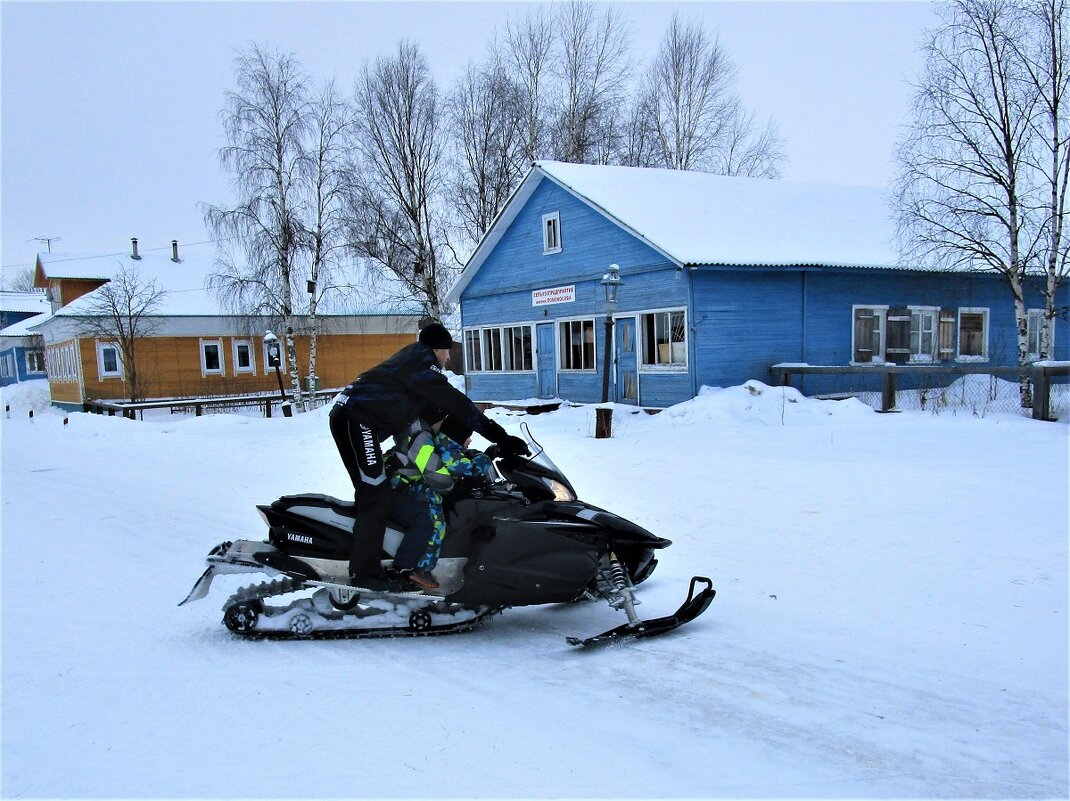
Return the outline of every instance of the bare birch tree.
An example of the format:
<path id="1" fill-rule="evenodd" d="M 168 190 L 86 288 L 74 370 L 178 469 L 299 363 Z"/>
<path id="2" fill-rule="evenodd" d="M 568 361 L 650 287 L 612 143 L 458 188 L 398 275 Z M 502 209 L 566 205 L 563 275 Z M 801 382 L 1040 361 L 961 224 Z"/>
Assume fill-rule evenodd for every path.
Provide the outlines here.
<path id="1" fill-rule="evenodd" d="M 287 367 L 297 409 L 304 406 L 294 340 L 294 294 L 299 282 L 298 256 L 301 232 L 299 216 L 301 170 L 304 158 L 303 144 L 309 125 L 308 79 L 295 57 L 255 45 L 239 53 L 234 65 L 237 88 L 227 92 L 223 120 L 227 143 L 219 152 L 221 164 L 230 177 L 238 198 L 232 207 L 205 206 L 204 222 L 220 243 L 233 239 L 243 259 L 232 258 L 230 247 L 223 250 L 211 285 L 230 309 L 247 315 L 265 315 L 279 318 L 284 328 Z"/>
<path id="2" fill-rule="evenodd" d="M 1032 122 L 1035 154 L 1034 168 L 1038 175 L 1044 198 L 1043 218 L 1045 235 L 1041 257 L 1045 272 L 1042 291 L 1046 302 L 1039 338 L 1039 359 L 1046 360 L 1052 357 L 1054 318 L 1067 315 L 1067 308 L 1056 306 L 1056 292 L 1070 274 L 1070 243 L 1065 226 L 1067 215 L 1067 192 L 1070 181 L 1070 71 L 1067 36 L 1067 6 L 1063 0 L 1023 0 L 1022 12 L 1027 28 L 1026 34 L 1014 43 L 1038 104 Z"/>
<path id="3" fill-rule="evenodd" d="M 571 0 L 560 11 L 557 18 L 559 45 L 557 68 L 559 94 L 554 132 L 554 153 L 562 160 L 573 163 L 595 163 L 617 149 L 617 142 L 623 135 L 624 127 L 618 118 L 625 103 L 628 79 L 632 65 L 629 56 L 629 37 L 627 23 L 620 10 L 609 6 L 600 17 L 595 17 L 596 6 L 582 0 Z"/>
<path id="4" fill-rule="evenodd" d="M 442 317 L 442 299 L 454 272 L 442 257 L 443 229 L 439 199 L 445 176 L 443 129 L 438 91 L 425 59 L 416 44 L 402 41 L 393 57 L 381 56 L 364 67 L 355 87 L 355 112 L 358 119 L 356 145 L 359 155 L 350 196 L 350 243 L 356 255 L 368 259 L 400 280 L 433 318 Z"/>
<path id="5" fill-rule="evenodd" d="M 153 316 L 166 294 L 164 290 L 159 289 L 155 281 L 146 279 L 132 266 L 124 266 L 110 281 L 92 293 L 83 314 L 77 317 L 81 334 L 116 343 L 121 355 L 123 374 L 129 399 L 133 403 L 145 398 L 145 374 L 137 359 L 138 344 L 159 329 L 159 320 Z"/>
<path id="6" fill-rule="evenodd" d="M 905 261 L 930 260 L 949 268 L 980 267 L 1001 274 L 1011 290 L 1017 324 L 1019 364 L 1027 364 L 1027 322 L 1024 292 L 1027 265 L 1036 258 L 1041 228 L 1030 224 L 1029 211 L 1036 207 L 1036 188 L 1028 169 L 1031 123 L 1038 98 L 1014 50 L 1022 34 L 1020 13 L 1006 0 L 953 0 L 941 10 L 944 22 L 931 36 L 925 48 L 927 62 L 915 99 L 912 126 L 899 151 L 900 171 L 896 194 L 900 246 Z M 1023 403 L 1029 403 L 1027 381 L 1023 385 Z"/>
<path id="7" fill-rule="evenodd" d="M 522 177 L 526 168 L 523 154 L 526 113 L 523 91 L 511 78 L 497 53 L 493 53 L 483 66 L 470 65 L 448 99 L 448 113 L 455 149 L 452 182 L 452 203 L 464 237 L 472 244 L 479 240 Z"/>
<path id="8" fill-rule="evenodd" d="M 326 294 L 336 289 L 332 274 L 346 244 L 347 218 L 345 201 L 350 175 L 348 170 L 349 150 L 354 124 L 351 106 L 338 92 L 332 80 L 324 84 L 318 95 L 310 104 L 309 141 L 305 152 L 304 167 L 305 208 L 301 220 L 301 247 L 310 260 L 308 287 L 309 304 L 308 308 L 310 352 L 308 366 L 310 381 L 316 378 L 318 332 L 318 306 Z"/>
<path id="9" fill-rule="evenodd" d="M 781 177 L 780 166 L 784 162 L 783 141 L 777 125 L 771 120 L 759 128 L 753 111 L 746 110 L 738 99 L 729 112 L 729 117 L 720 146 L 714 151 L 712 171 L 720 175 L 777 178 Z"/>
<path id="10" fill-rule="evenodd" d="M 549 103 L 549 85 L 552 80 L 550 66 L 553 60 L 554 40 L 553 20 L 548 6 L 539 6 L 521 21 L 509 20 L 506 25 L 503 49 L 504 59 L 513 82 L 520 87 L 524 124 L 521 146 L 525 170 L 533 161 L 546 156 L 549 137 L 548 107 Z"/>
<path id="11" fill-rule="evenodd" d="M 645 73 L 641 90 L 646 129 L 652 131 L 658 147 L 656 165 L 673 169 L 709 171 L 721 174 L 779 177 L 779 165 L 783 159 L 782 143 L 774 125 L 770 122 L 761 131 L 757 128 L 753 112 L 746 110 L 736 90 L 737 70 L 718 37 L 710 35 L 698 21 L 683 22 L 677 14 L 672 19 L 656 54 Z"/>

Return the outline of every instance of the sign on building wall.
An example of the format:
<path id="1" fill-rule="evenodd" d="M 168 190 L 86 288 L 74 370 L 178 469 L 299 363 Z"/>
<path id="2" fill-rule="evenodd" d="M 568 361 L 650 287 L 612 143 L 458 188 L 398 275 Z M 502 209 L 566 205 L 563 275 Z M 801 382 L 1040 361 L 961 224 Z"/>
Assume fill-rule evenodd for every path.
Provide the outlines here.
<path id="1" fill-rule="evenodd" d="M 546 289 L 536 290 L 532 292 L 532 304 L 534 307 L 561 303 L 575 302 L 575 285 L 564 286 Z"/>

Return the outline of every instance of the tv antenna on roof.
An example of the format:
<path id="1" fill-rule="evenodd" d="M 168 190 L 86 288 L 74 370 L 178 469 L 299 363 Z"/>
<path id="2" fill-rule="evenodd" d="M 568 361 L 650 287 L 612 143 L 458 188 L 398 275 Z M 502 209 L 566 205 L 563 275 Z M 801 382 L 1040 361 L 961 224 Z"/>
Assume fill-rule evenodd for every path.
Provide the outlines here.
<path id="1" fill-rule="evenodd" d="M 45 243 L 47 247 L 49 253 L 51 253 L 51 243 L 55 241 L 60 241 L 63 237 L 50 237 L 42 235 L 34 238 L 34 241 Z"/>

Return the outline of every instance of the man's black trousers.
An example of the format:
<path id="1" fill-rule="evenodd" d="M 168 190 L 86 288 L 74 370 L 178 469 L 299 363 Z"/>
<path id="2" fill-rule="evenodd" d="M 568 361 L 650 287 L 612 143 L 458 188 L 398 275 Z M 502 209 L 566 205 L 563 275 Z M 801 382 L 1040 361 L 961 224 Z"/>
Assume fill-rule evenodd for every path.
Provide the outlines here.
<path id="1" fill-rule="evenodd" d="M 379 432 L 366 422 L 359 420 L 348 420 L 331 416 L 330 429 L 340 455 L 354 485 L 354 497 L 357 513 L 351 549 L 349 571 L 351 576 L 358 578 L 376 577 L 380 571 L 380 561 L 387 518 L 391 505 L 392 496 L 380 444 Z"/>

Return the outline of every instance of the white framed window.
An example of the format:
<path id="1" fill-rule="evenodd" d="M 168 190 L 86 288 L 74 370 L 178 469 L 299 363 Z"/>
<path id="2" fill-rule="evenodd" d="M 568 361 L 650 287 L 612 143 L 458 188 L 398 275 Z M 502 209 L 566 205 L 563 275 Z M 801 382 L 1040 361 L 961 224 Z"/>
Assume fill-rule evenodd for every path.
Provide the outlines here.
<path id="1" fill-rule="evenodd" d="M 940 311 L 938 307 L 909 307 L 910 315 L 910 362 L 931 362 L 935 360 L 937 341 L 937 323 Z"/>
<path id="2" fill-rule="evenodd" d="M 96 346 L 98 369 L 98 376 L 100 380 L 107 378 L 122 377 L 122 362 L 118 346 L 114 343 L 97 341 Z M 69 366 L 65 365 L 69 369 L 65 372 L 73 373 L 73 369 Z M 68 356 L 68 350 L 64 349 L 64 357 Z"/>
<path id="3" fill-rule="evenodd" d="M 560 221 L 560 212 L 553 212 L 542 216 L 543 244 L 543 254 L 559 253 L 562 249 L 562 243 Z"/>
<path id="4" fill-rule="evenodd" d="M 465 353 L 465 362 L 466 370 L 470 372 L 478 372 L 483 370 L 482 363 L 482 348 L 480 331 L 476 329 L 464 331 Z"/>
<path id="5" fill-rule="evenodd" d="M 572 320 L 560 321 L 558 325 L 558 340 L 560 347 L 559 369 L 563 371 L 594 371 L 596 367 L 594 320 L 589 318 Z"/>
<path id="6" fill-rule="evenodd" d="M 464 330 L 465 365 L 468 372 L 529 372 L 534 370 L 532 325 L 515 325 L 511 326 L 491 327 Z"/>
<path id="7" fill-rule="evenodd" d="M 641 365 L 646 369 L 669 368 L 676 369 L 687 368 L 687 335 L 686 314 L 684 309 L 670 309 L 640 314 L 641 350 Z"/>
<path id="8" fill-rule="evenodd" d="M 883 363 L 885 359 L 885 336 L 888 307 L 878 305 L 852 306 L 853 327 L 852 332 L 852 363 Z"/>
<path id="9" fill-rule="evenodd" d="M 10 353 L 5 353 L 0 359 L 0 377 L 7 378 L 14 377 L 15 373 L 15 361 L 13 355 Z"/>
<path id="10" fill-rule="evenodd" d="M 248 340 L 234 340 L 232 346 L 233 352 L 232 356 L 233 360 L 234 370 L 235 374 L 248 373 L 256 373 L 255 357 L 252 343 Z"/>
<path id="11" fill-rule="evenodd" d="M 28 350 L 25 354 L 26 373 L 45 373 L 46 370 L 43 350 Z"/>
<path id="12" fill-rule="evenodd" d="M 958 352 L 957 359 L 964 362 L 975 361 L 988 361 L 989 308 L 959 308 L 958 313 Z"/>
<path id="13" fill-rule="evenodd" d="M 200 344 L 201 366 L 202 376 L 215 375 L 224 375 L 223 349 L 221 340 L 205 340 L 201 339 Z"/>
<path id="14" fill-rule="evenodd" d="M 1027 314 L 1027 351 L 1029 360 L 1036 360 L 1040 358 L 1042 329 L 1044 320 L 1044 309 L 1028 309 Z M 1055 330 L 1055 320 L 1051 319 L 1051 339 L 1054 343 Z M 1053 354 L 1049 354 L 1050 359 Z"/>

